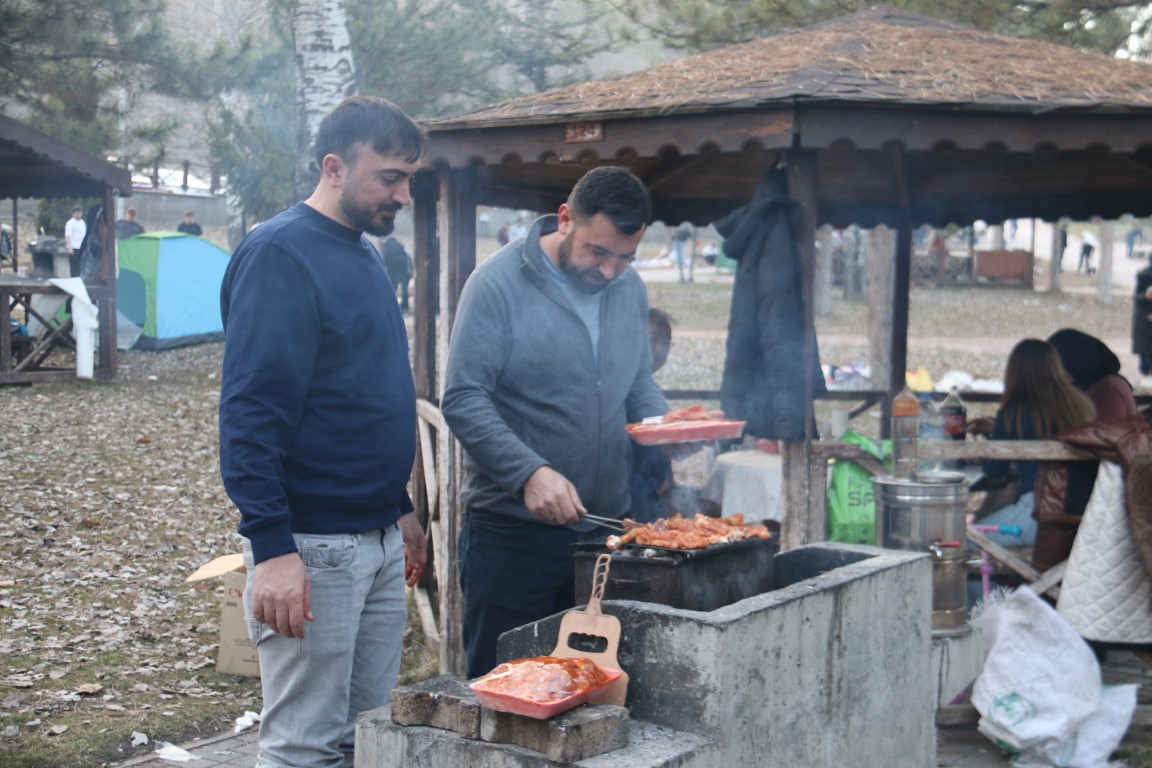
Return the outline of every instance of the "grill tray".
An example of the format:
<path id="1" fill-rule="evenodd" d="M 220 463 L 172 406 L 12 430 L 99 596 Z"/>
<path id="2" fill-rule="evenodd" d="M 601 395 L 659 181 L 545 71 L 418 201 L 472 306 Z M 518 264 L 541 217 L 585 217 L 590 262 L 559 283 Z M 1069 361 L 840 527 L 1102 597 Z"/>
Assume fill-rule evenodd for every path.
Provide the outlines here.
<path id="1" fill-rule="evenodd" d="M 745 539 L 694 550 L 687 550 L 629 545 L 614 552 L 604 593 L 604 600 L 623 599 L 655 603 L 697 611 L 710 611 L 773 589 L 773 559 L 779 547 L 777 540 L 773 539 Z M 594 543 L 576 544 L 575 565 L 575 595 L 588 595 L 592 588 L 592 575 L 597 555 L 610 551 L 606 546 Z"/>

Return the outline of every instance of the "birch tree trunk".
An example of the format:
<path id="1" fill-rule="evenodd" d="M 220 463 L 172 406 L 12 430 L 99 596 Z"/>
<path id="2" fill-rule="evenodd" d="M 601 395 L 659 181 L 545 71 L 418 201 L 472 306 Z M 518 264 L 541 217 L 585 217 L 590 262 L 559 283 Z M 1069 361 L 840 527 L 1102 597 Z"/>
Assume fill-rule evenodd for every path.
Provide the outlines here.
<path id="1" fill-rule="evenodd" d="M 294 0 L 291 17 L 296 67 L 297 123 L 297 155 L 292 184 L 299 201 L 311 195 L 319 176 L 313 156 L 314 142 L 320 121 L 326 113 L 355 91 L 355 72 L 349 35 L 347 31 L 344 0 Z"/>

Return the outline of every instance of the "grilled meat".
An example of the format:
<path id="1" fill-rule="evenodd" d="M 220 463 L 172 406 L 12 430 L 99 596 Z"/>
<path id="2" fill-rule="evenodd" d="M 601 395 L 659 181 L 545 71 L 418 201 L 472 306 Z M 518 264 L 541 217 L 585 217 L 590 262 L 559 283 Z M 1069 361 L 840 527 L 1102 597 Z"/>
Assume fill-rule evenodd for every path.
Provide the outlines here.
<path id="1" fill-rule="evenodd" d="M 771 534 L 763 524 L 746 525 L 742 514 L 716 518 L 698 514 L 693 519 L 687 519 L 677 515 L 633 528 L 619 536 L 609 536 L 606 542 L 607 548 L 615 550 L 629 544 L 677 549 L 699 549 L 716 544 L 726 543 L 747 538 L 771 539 Z"/>

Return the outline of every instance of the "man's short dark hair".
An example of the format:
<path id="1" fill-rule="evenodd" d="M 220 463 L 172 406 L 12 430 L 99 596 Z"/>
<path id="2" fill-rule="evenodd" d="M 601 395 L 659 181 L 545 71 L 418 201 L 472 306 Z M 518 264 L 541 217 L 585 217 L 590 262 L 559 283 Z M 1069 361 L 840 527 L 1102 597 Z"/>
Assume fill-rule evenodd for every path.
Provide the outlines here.
<path id="1" fill-rule="evenodd" d="M 606 166 L 592 169 L 576 183 L 568 199 L 568 205 L 577 221 L 586 221 L 599 213 L 603 213 L 610 218 L 622 234 L 631 235 L 648 225 L 652 218 L 651 198 L 643 182 L 626 168 L 613 166 Z"/>
<path id="2" fill-rule="evenodd" d="M 357 145 L 367 143 L 376 154 L 397 156 L 415 164 L 423 154 L 427 140 L 423 129 L 393 103 L 382 98 L 369 96 L 356 96 L 345 99 L 322 119 L 317 134 L 315 146 L 315 158 L 318 168 L 322 168 L 324 156 L 332 153 L 347 162 L 354 160 L 353 154 Z"/>
<path id="3" fill-rule="evenodd" d="M 72 213 L 78 212 L 82 212 L 83 209 L 79 206 L 75 206 L 71 209 Z"/>

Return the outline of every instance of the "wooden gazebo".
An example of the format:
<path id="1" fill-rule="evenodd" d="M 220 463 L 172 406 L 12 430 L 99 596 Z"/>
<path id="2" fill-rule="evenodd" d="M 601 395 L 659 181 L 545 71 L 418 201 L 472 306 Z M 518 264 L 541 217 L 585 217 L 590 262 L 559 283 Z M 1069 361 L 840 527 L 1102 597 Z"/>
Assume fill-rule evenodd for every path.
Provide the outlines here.
<path id="1" fill-rule="evenodd" d="M 95 374 L 96 379 L 105 380 L 116 376 L 116 342 L 114 198 L 131 195 L 131 180 L 129 171 L 83 152 L 7 116 L 0 115 L 0 199 L 11 200 L 11 218 L 14 229 L 18 226 L 17 199 L 64 198 L 75 200 L 95 197 L 103 200 L 103 217 L 106 225 L 102 260 L 96 283 L 87 287 L 91 298 L 98 309 L 99 325 L 99 352 Z M 0 384 L 40 382 L 74 377 L 74 371 L 38 369 L 28 365 L 29 357 L 20 363 L 14 361 L 10 330 L 5 327 L 0 330 Z M 33 286 L 30 281 L 17 279 L 10 272 L 0 288 L 0 301 L 4 303 L 5 326 L 9 307 L 14 302 L 26 302 L 30 293 L 44 293 L 53 290 L 50 286 Z M 38 353 L 34 350 L 29 353 L 33 360 Z M 19 229 L 14 239 L 19 242 Z"/>
<path id="2" fill-rule="evenodd" d="M 818 226 L 885 225 L 897 232 L 890 311 L 872 332 L 887 350 L 885 370 L 874 371 L 875 397 L 885 402 L 905 377 L 912 233 L 917 226 L 1029 217 L 1048 220 L 1152 214 L 1152 66 L 1040 42 L 985 33 L 900 10 L 880 7 L 791 32 L 670 62 L 622 77 L 535 94 L 482 109 L 427 121 L 432 143 L 415 191 L 416 243 L 416 379 L 420 398 L 438 400 L 437 361 L 443 360 L 460 289 L 476 263 L 476 205 L 553 211 L 587 169 L 602 164 L 626 165 L 645 181 L 652 193 L 657 221 L 706 225 L 747 201 L 764 173 L 782 163 L 787 169 L 789 194 L 803 209 L 802 255 L 808 340 L 815 340 L 812 310 L 815 232 Z M 813 436 L 784 446 L 784 547 L 824 539 L 823 482 Z M 453 604 L 459 449 L 443 428 L 438 435 L 438 488 L 427 486 L 443 524 L 435 542 L 442 598 L 450 616 Z M 444 667 L 457 668 L 450 641 Z"/>

